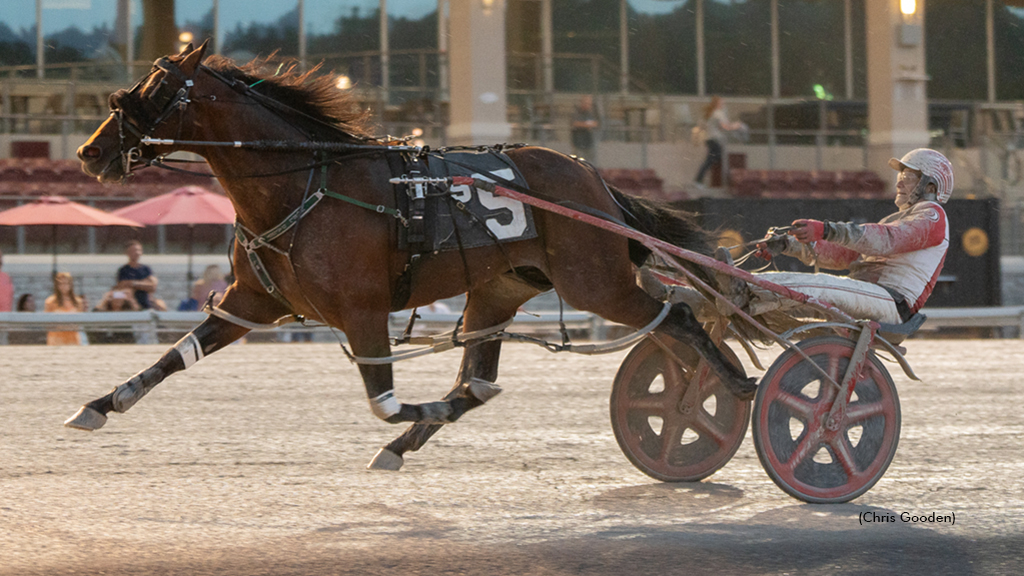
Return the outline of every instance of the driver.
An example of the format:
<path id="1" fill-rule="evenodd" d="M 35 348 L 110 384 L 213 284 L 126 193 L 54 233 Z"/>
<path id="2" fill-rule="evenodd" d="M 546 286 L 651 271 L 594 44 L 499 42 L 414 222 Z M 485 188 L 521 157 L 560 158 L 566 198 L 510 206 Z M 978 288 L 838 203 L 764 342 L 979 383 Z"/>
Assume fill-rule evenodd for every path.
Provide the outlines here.
<path id="1" fill-rule="evenodd" d="M 764 273 L 757 276 L 830 303 L 856 318 L 865 318 L 889 324 L 899 324 L 906 321 L 923 307 L 934 287 L 943 265 L 949 243 L 949 228 L 942 205 L 948 200 L 953 190 L 953 172 L 951 163 L 942 153 L 921 147 L 908 153 L 901 159 L 892 158 L 888 163 L 897 173 L 895 205 L 900 209 L 875 224 L 861 224 L 803 219 L 796 220 L 787 235 L 777 236 L 758 244 L 757 256 L 767 260 L 779 254 L 794 256 L 808 265 L 837 270 L 849 269 L 849 276 L 787 272 Z M 769 291 L 741 282 L 737 286 L 733 277 L 719 275 L 718 281 L 728 297 L 753 315 L 800 306 Z"/>

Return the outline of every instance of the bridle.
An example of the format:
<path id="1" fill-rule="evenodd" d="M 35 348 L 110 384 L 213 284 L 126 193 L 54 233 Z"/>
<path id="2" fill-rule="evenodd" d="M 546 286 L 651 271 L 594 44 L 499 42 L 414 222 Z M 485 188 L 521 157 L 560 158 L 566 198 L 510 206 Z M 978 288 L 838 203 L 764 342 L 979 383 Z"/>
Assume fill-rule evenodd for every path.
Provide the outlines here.
<path id="1" fill-rule="evenodd" d="M 191 90 L 194 85 L 194 76 L 202 66 L 198 66 L 192 75 L 186 76 L 177 65 L 165 56 L 155 61 L 150 72 L 129 90 L 119 90 L 111 95 L 108 102 L 112 117 L 117 121 L 120 157 L 122 164 L 122 182 L 131 175 L 132 167 L 143 161 L 142 152 L 138 145 L 129 147 L 126 143 L 126 131 L 139 139 L 139 145 L 145 139 L 151 137 L 154 131 L 176 112 L 179 113 L 178 133 L 180 137 L 183 124 L 181 119 L 189 103 Z M 155 91 L 149 98 L 127 98 L 139 93 L 152 77 L 159 72 L 165 73 Z M 130 109 L 132 113 L 126 113 L 126 108 Z"/>

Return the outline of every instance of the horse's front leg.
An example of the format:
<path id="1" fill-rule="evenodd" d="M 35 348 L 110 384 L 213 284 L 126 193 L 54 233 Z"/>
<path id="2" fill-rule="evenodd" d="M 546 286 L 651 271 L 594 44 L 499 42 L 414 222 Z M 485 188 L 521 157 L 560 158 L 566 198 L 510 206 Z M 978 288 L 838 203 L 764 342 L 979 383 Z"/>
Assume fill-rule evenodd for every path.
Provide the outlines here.
<path id="1" fill-rule="evenodd" d="M 98 429 L 106 423 L 107 418 L 106 414 L 112 411 L 121 413 L 125 412 L 158 384 L 172 374 L 188 368 L 199 360 L 233 342 L 248 333 L 248 329 L 210 315 L 202 324 L 190 332 L 169 350 L 152 366 L 140 372 L 104 396 L 82 406 L 77 413 L 64 423 L 66 427 L 90 431 Z"/>

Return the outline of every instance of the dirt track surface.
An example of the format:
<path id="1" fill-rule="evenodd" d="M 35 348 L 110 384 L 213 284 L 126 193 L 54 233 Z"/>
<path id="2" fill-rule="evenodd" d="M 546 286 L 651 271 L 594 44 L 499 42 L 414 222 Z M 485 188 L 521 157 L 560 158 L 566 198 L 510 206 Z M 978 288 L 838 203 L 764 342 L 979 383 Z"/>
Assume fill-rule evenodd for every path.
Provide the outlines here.
<path id="1" fill-rule="evenodd" d="M 233 345 L 162 384 L 125 415 L 113 414 L 105 429 L 90 434 L 60 427 L 77 408 L 155 361 L 164 348 L 147 346 L 65 348 L 9 347 L 0 348 L 0 402 L 4 416 L 0 468 L 0 574 L 482 574 L 495 575 L 630 574 L 1024 574 L 1024 384 L 1024 340 L 914 340 L 908 356 L 924 383 L 913 382 L 888 363 L 902 400 L 903 426 L 899 450 L 886 475 L 871 491 L 848 505 L 807 505 L 786 496 L 762 471 L 749 436 L 728 466 L 700 484 L 664 484 L 642 475 L 619 452 L 608 419 L 608 392 L 623 353 L 592 357 L 550 353 L 528 345 L 505 345 L 500 383 L 506 392 L 443 431 L 420 452 L 408 454 L 401 472 L 369 472 L 364 466 L 377 450 L 405 428 L 380 423 L 368 410 L 358 373 L 334 345 Z M 405 401 L 435 400 L 450 388 L 460 355 L 451 352 L 397 364 L 398 396 Z M 957 515 L 955 525 L 901 522 L 861 525 L 857 517 L 863 512 Z M 775 348 L 762 355 L 767 362 L 781 351 Z"/>

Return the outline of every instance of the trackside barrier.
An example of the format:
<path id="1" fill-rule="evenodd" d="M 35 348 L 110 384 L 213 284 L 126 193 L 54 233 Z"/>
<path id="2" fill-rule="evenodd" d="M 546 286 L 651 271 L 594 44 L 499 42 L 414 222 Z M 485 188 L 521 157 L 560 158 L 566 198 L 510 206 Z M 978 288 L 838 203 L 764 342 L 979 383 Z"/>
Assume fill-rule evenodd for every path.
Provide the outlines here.
<path id="1" fill-rule="evenodd" d="M 930 330 L 951 327 L 987 327 L 991 328 L 1004 327 L 1010 327 L 1017 328 L 1019 338 L 1024 339 L 1024 306 L 1007 306 L 1005 307 L 956 308 L 925 308 L 920 311 L 928 318 L 922 326 L 922 330 Z"/>
<path id="2" fill-rule="evenodd" d="M 137 312 L 30 313 L 0 312 L 0 342 L 8 332 L 79 331 L 129 331 L 134 333 L 136 342 L 142 344 L 157 343 L 157 334 L 168 332 L 187 332 L 205 320 L 207 315 L 201 312 L 173 312 L 141 311 Z M 607 328 L 613 325 L 590 313 L 571 311 L 562 315 L 561 319 L 568 330 L 585 332 L 590 339 L 606 340 Z M 520 312 L 509 330 L 524 333 L 556 333 L 559 329 L 559 315 L 556 311 L 537 314 Z M 460 313 L 434 313 L 420 312 L 414 327 L 416 333 L 437 333 L 454 329 Z M 409 312 L 403 311 L 390 315 L 389 329 L 392 335 L 399 336 L 408 324 Z M 297 324 L 288 324 L 276 330 L 283 332 L 330 332 L 326 326 L 308 327 Z"/>
<path id="3" fill-rule="evenodd" d="M 199 312 L 142 312 L 32 313 L 0 312 L 0 342 L 10 331 L 31 332 L 58 330 L 81 330 L 86 331 L 121 330 L 134 332 L 137 343 L 156 343 L 158 332 L 187 332 L 205 320 L 206 314 Z M 1024 306 L 981 308 L 934 308 L 921 310 L 928 318 L 921 330 L 955 327 L 1017 328 L 1020 339 L 1024 339 Z M 567 311 L 560 317 L 567 330 L 585 332 L 587 339 L 599 341 L 607 339 L 609 328 L 617 326 L 587 312 Z M 509 331 L 525 333 L 558 333 L 560 316 L 557 312 L 529 313 L 520 311 Z M 414 327 L 416 333 L 437 333 L 452 330 L 460 316 L 460 313 L 442 313 L 420 312 Z M 409 311 L 391 313 L 389 327 L 392 336 L 400 335 L 408 323 Z M 290 324 L 276 330 L 288 332 L 328 332 L 326 327 L 306 327 L 296 324 Z"/>

